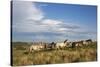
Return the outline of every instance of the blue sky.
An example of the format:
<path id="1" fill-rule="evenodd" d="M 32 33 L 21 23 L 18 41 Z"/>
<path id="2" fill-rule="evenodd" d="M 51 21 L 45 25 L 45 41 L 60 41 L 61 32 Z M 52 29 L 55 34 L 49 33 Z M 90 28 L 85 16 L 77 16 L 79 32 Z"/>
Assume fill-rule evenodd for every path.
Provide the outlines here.
<path id="1" fill-rule="evenodd" d="M 37 2 L 25 1 L 14 1 L 13 4 L 13 26 L 12 24 L 13 31 L 12 33 L 13 41 L 43 41 L 47 42 L 58 41 L 62 41 L 66 39 L 71 40 L 69 41 L 79 40 L 90 39 L 96 40 L 97 38 L 97 8 L 96 6 L 82 5 L 66 4 L 48 3 Z"/>

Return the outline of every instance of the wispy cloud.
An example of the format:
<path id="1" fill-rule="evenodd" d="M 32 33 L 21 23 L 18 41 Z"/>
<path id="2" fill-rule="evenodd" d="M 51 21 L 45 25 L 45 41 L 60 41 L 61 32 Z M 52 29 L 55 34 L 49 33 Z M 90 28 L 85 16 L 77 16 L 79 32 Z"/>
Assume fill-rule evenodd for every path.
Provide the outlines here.
<path id="1" fill-rule="evenodd" d="M 36 7 L 35 3 L 31 2 L 25 2 L 27 1 L 23 2 L 19 2 L 15 1 L 13 4 L 13 8 L 14 6 L 13 11 L 13 20 L 14 26 L 13 24 L 14 29 L 12 30 L 19 32 L 43 32 L 47 31 L 52 32 L 61 32 L 66 31 L 70 29 L 74 29 L 79 27 L 75 25 L 70 25 L 64 22 L 57 20 L 50 19 L 46 19 L 43 12 L 42 13 L 42 9 L 41 11 L 40 9 Z"/>
<path id="2" fill-rule="evenodd" d="M 29 1 L 30 2 L 24 1 L 25 2 L 21 1 L 14 1 L 13 4 L 13 16 L 16 20 L 18 17 L 18 21 L 19 19 L 22 20 L 30 19 L 37 20 L 41 20 L 44 16 L 43 17 L 43 12 L 39 9 L 36 7 L 34 3 Z"/>
<path id="3" fill-rule="evenodd" d="M 80 36 L 79 34 L 87 36 L 91 34 L 93 35 L 92 33 L 96 34 L 96 32 L 92 32 L 87 30 L 84 30 L 85 28 L 84 26 L 84 29 L 82 28 L 83 26 L 78 24 L 71 24 L 70 22 L 66 22 L 54 19 L 46 18 L 45 16 L 45 12 L 44 12 L 36 6 L 34 2 L 28 1 L 29 2 L 25 1 L 24 2 L 22 1 L 14 1 L 13 4 L 13 34 L 17 33 L 16 32 L 20 34 L 21 35 L 23 35 L 19 33 L 23 33 L 25 38 L 25 36 L 27 36 L 32 37 L 33 35 L 34 39 L 35 39 L 39 40 L 37 39 L 43 40 L 41 39 L 48 40 L 52 37 L 53 39 L 51 40 L 57 40 L 69 38 L 72 36 Z M 45 6 L 45 7 L 48 5 L 42 5 L 40 6 Z"/>

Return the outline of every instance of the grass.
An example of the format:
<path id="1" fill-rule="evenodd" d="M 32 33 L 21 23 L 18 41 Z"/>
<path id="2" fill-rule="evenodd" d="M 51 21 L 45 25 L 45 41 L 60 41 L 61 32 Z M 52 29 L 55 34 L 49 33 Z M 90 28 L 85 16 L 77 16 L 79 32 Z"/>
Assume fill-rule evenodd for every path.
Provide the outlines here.
<path id="1" fill-rule="evenodd" d="M 91 45 L 82 47 L 72 48 L 67 48 L 60 50 L 53 50 L 55 49 L 51 50 L 48 50 L 36 51 L 32 53 L 29 53 L 27 50 L 27 48 L 31 45 L 27 45 L 27 43 L 13 43 L 12 46 L 12 53 L 13 51 L 12 56 L 13 54 L 12 58 L 12 62 L 13 64 L 11 65 L 16 66 L 30 65 L 34 65 L 47 64 L 52 64 L 67 63 L 71 63 L 80 62 L 84 62 L 97 61 L 97 43 L 92 43 Z"/>

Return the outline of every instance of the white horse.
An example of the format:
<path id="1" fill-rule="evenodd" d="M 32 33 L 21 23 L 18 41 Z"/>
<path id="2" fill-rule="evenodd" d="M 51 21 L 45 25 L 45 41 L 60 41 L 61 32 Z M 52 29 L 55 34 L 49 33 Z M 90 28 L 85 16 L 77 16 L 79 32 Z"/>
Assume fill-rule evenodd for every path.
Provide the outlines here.
<path id="1" fill-rule="evenodd" d="M 38 51 L 44 49 L 45 47 L 43 43 L 39 43 L 41 44 L 36 44 L 38 45 L 34 44 L 29 47 L 29 52 Z"/>
<path id="2" fill-rule="evenodd" d="M 63 48 L 67 46 L 67 40 L 63 41 L 65 42 L 60 43 L 56 43 L 55 47 L 57 48 L 55 49 Z"/>

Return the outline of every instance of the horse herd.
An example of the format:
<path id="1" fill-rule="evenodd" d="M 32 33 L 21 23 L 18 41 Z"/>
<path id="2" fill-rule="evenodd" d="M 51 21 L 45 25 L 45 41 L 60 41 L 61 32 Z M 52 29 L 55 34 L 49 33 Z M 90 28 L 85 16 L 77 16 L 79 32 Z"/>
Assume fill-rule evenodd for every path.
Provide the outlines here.
<path id="1" fill-rule="evenodd" d="M 29 52 L 38 51 L 45 49 L 48 49 L 46 50 L 51 49 L 63 49 L 67 47 L 72 47 L 70 48 L 79 47 L 86 46 L 91 44 L 92 42 L 92 40 L 91 39 L 78 41 L 70 42 L 68 42 L 67 38 L 64 42 L 54 43 L 56 42 L 48 43 L 41 42 L 39 43 L 33 43 L 29 48 Z"/>

